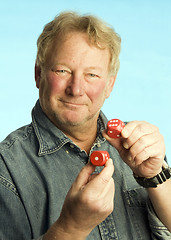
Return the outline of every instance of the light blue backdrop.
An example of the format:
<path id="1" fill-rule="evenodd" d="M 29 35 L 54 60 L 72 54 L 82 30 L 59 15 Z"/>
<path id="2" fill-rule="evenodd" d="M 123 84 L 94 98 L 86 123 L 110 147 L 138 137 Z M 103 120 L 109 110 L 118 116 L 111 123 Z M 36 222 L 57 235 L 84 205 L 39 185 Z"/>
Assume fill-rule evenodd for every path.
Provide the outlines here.
<path id="1" fill-rule="evenodd" d="M 120 35 L 122 39 L 121 66 L 114 89 L 110 98 L 106 102 L 103 109 L 108 118 L 119 118 L 125 121 L 136 120 L 145 120 L 157 125 L 164 136 L 166 144 L 166 151 L 170 164 L 171 162 L 171 98 L 171 0 L 146 0 L 142 1 L 136 0 L 67 0 L 58 1 L 56 0 L 38 0 L 20 1 L 7 0 L 0 3 L 0 91 L 0 141 L 4 139 L 6 135 L 17 128 L 30 122 L 31 121 L 30 112 L 38 96 L 38 91 L 35 86 L 34 79 L 34 65 L 36 54 L 36 40 L 42 30 L 43 26 L 61 11 L 68 10 L 73 10 L 83 13 L 88 13 L 95 14 L 111 24 Z"/>

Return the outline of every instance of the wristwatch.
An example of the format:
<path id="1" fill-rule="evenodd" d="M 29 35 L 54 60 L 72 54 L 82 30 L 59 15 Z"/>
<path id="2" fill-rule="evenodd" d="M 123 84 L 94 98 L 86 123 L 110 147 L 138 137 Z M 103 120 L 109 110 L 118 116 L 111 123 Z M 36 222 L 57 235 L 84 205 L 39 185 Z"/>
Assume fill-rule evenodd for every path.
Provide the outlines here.
<path id="1" fill-rule="evenodd" d="M 151 178 L 140 177 L 136 175 L 133 172 L 133 175 L 135 179 L 139 184 L 145 188 L 156 188 L 158 184 L 161 184 L 171 177 L 171 169 L 165 161 L 164 162 L 162 167 L 162 171 L 158 174 L 155 176 Z"/>

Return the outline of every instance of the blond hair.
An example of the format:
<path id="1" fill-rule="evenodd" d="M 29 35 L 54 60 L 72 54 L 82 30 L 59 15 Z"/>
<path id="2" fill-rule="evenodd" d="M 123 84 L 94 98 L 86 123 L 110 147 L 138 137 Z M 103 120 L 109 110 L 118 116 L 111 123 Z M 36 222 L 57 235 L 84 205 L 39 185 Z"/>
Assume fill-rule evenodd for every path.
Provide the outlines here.
<path id="1" fill-rule="evenodd" d="M 108 48 L 111 56 L 109 70 L 111 74 L 116 75 L 119 69 L 120 63 L 119 58 L 121 39 L 118 34 L 114 30 L 114 29 L 104 22 L 98 18 L 90 15 L 79 15 L 74 12 L 63 12 L 46 25 L 43 30 L 37 41 L 37 49 L 38 47 L 37 54 L 36 65 L 40 67 L 44 67 L 47 62 L 47 56 L 55 40 L 59 39 L 59 40 L 63 38 L 68 33 L 73 31 L 78 32 L 85 33 L 89 36 L 90 43 L 101 49 Z"/>

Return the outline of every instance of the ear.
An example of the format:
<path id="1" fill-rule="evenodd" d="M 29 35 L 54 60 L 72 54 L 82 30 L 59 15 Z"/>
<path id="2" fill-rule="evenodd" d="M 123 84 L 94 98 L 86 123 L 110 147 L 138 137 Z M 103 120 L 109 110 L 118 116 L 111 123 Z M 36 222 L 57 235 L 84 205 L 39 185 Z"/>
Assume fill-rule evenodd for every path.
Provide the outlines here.
<path id="1" fill-rule="evenodd" d="M 107 99 L 110 95 L 113 89 L 113 87 L 115 83 L 117 75 L 113 76 L 110 76 L 110 77 L 107 84 L 108 84 L 106 90 L 106 97 Z"/>
<path id="2" fill-rule="evenodd" d="M 39 67 L 35 64 L 35 75 L 36 87 L 39 88 L 41 75 L 41 68 Z"/>

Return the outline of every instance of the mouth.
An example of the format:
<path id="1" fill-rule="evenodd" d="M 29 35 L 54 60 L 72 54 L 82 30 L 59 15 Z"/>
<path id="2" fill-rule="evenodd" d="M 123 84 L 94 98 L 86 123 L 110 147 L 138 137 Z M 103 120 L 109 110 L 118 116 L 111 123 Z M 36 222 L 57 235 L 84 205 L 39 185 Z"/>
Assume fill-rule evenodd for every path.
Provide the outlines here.
<path id="1" fill-rule="evenodd" d="M 72 102 L 61 100 L 60 100 L 65 106 L 69 107 L 73 107 L 77 108 L 85 105 L 86 104 L 76 102 Z"/>

